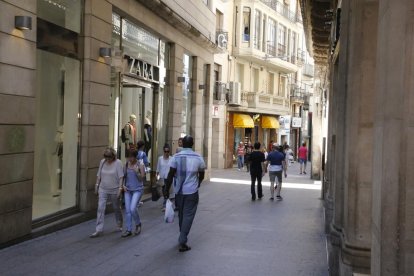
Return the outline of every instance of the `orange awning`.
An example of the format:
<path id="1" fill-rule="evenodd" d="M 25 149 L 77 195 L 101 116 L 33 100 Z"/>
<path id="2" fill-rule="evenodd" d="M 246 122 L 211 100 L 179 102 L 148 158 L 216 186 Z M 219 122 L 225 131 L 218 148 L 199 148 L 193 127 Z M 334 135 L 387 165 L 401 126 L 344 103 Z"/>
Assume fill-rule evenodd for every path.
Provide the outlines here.
<path id="1" fill-rule="evenodd" d="M 233 124 L 234 128 L 254 128 L 254 123 L 252 118 L 251 117 L 251 116 L 244 114 L 234 114 L 233 117 Z"/>
<path id="2" fill-rule="evenodd" d="M 267 129 L 276 129 L 280 128 L 280 125 L 278 121 L 275 117 L 269 116 L 262 116 L 261 121 L 262 128 Z"/>

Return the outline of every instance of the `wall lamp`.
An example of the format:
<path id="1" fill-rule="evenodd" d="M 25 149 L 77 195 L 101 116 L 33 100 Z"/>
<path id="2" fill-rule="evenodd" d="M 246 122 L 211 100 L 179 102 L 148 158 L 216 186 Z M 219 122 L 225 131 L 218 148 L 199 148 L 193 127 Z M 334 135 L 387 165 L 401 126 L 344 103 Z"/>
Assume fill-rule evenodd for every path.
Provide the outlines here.
<path id="1" fill-rule="evenodd" d="M 205 84 L 199 84 L 198 88 L 200 89 L 198 90 L 204 90 L 205 88 Z"/>
<path id="2" fill-rule="evenodd" d="M 99 55 L 100 57 L 105 58 L 111 57 L 111 48 L 108 48 L 103 47 L 99 48 Z"/>
<path id="3" fill-rule="evenodd" d="M 29 16 L 15 16 L 15 28 L 22 30 L 31 30 L 32 28 L 32 18 Z"/>
<path id="4" fill-rule="evenodd" d="M 185 77 L 177 77 L 177 82 L 180 83 L 184 83 L 185 81 Z"/>

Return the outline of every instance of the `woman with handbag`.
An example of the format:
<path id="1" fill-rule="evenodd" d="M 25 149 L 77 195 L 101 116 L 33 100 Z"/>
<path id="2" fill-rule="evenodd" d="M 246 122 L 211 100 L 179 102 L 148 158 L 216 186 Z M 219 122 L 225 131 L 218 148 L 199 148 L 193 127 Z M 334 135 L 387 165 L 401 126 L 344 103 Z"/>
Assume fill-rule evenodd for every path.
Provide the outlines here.
<path id="1" fill-rule="evenodd" d="M 136 221 L 135 222 L 135 229 L 134 234 L 138 236 L 141 232 L 141 223 L 139 215 L 137 206 L 142 195 L 144 187 L 143 183 L 145 179 L 145 168 L 144 164 L 142 160 L 137 160 L 136 156 L 138 154 L 136 150 L 131 150 L 129 156 L 128 161 L 125 167 L 125 179 L 123 188 L 124 192 L 125 207 L 126 219 L 126 231 L 122 235 L 122 237 L 127 237 L 132 235 L 132 220 Z"/>
<path id="2" fill-rule="evenodd" d="M 117 225 L 120 231 L 122 231 L 122 226 L 123 222 L 121 209 L 120 206 L 120 197 L 122 192 L 124 175 L 122 163 L 116 156 L 116 151 L 111 147 L 104 150 L 104 158 L 100 162 L 99 169 L 97 175 L 97 181 L 95 187 L 95 194 L 99 195 L 98 205 L 96 227 L 96 231 L 90 235 L 91 238 L 95 238 L 101 235 L 103 231 L 106 205 L 108 200 L 111 200 Z"/>

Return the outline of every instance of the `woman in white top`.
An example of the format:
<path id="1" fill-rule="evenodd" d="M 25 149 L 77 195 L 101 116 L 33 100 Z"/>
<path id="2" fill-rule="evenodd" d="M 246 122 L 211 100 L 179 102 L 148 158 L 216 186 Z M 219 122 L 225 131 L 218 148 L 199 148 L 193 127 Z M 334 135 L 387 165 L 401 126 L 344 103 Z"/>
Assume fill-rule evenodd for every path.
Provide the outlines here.
<path id="1" fill-rule="evenodd" d="M 165 183 L 166 179 L 168 178 L 168 174 L 170 169 L 170 148 L 168 144 L 166 144 L 163 149 L 163 155 L 159 157 L 157 165 L 156 175 L 159 180 L 159 184 L 162 188 L 163 193 L 161 194 L 164 194 L 164 190 L 166 186 Z M 174 200 L 174 194 L 170 190 L 170 200 Z M 163 205 L 162 209 L 165 210 L 166 201 L 168 200 L 164 199 Z"/>
<path id="2" fill-rule="evenodd" d="M 100 162 L 95 189 L 95 193 L 99 196 L 96 226 L 96 231 L 89 237 L 94 238 L 100 236 L 103 231 L 106 205 L 108 200 L 111 200 L 117 225 L 120 231 L 122 231 L 123 220 L 120 205 L 120 198 L 122 191 L 124 174 L 122 162 L 116 157 L 116 151 L 112 148 L 107 148 L 104 153 L 104 158 Z"/>

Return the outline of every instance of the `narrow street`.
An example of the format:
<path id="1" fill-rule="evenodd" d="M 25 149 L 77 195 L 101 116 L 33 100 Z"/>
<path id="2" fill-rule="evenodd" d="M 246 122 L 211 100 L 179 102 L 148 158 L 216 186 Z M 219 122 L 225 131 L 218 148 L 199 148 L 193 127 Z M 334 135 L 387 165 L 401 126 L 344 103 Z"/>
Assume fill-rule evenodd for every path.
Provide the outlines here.
<path id="1" fill-rule="evenodd" d="M 268 174 L 264 179 L 265 198 L 254 202 L 250 201 L 249 173 L 234 170 L 213 170 L 211 181 L 204 183 L 200 193 L 200 205 L 188 240 L 193 250 L 180 254 L 177 249 L 178 228 L 177 221 L 172 224 L 164 224 L 161 209 L 161 202 L 146 202 L 140 209 L 143 226 L 141 236 L 122 239 L 119 232 L 114 232 L 115 226 L 112 214 L 107 215 L 104 236 L 93 240 L 87 236 L 94 231 L 94 221 L 89 221 L 61 231 L 7 248 L 0 252 L 0 275 L 158 275 L 280 275 L 285 276 L 312 275 L 319 276 L 328 275 L 325 238 L 323 231 L 322 210 L 320 195 L 320 184 L 309 180 L 309 175 L 299 175 L 296 164 L 290 169 L 282 194 L 285 200 L 270 202 L 269 197 L 269 189 Z"/>

